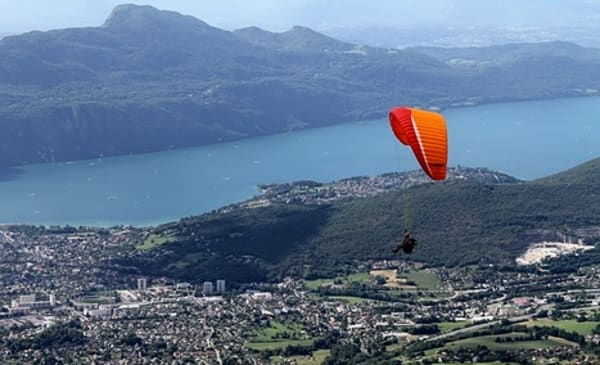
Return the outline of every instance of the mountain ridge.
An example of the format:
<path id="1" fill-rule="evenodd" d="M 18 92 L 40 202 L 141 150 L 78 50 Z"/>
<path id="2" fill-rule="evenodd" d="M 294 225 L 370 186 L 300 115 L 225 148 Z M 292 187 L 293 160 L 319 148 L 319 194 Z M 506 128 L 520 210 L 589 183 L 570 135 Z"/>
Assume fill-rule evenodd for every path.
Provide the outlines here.
<path id="1" fill-rule="evenodd" d="M 31 163 L 73 160 L 187 147 L 381 117 L 394 105 L 444 108 L 493 102 L 587 95 L 600 89 L 600 57 L 590 50 L 575 58 L 568 57 L 571 44 L 505 46 L 513 50 L 514 57 L 497 64 L 481 63 L 489 49 L 469 50 L 477 62 L 475 67 L 449 62 L 439 54 L 362 46 L 336 40 L 304 27 L 296 27 L 286 32 L 273 33 L 253 28 L 230 32 L 213 27 L 195 18 L 146 6 L 127 5 L 117 7 L 102 26 L 37 32 L 8 36 L 0 40 L 0 127 L 6 132 L 0 135 L 0 168 Z M 540 52 L 539 47 L 555 49 L 559 56 L 548 57 L 549 50 Z"/>

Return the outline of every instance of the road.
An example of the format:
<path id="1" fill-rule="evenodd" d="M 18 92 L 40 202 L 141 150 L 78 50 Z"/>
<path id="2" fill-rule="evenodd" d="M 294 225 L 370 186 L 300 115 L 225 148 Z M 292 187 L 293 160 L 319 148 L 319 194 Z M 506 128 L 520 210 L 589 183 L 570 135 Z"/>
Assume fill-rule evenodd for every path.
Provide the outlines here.
<path id="1" fill-rule="evenodd" d="M 429 342 L 443 339 L 452 337 L 462 333 L 466 333 L 476 331 L 480 329 L 493 326 L 502 322 L 502 320 L 493 320 L 495 321 L 486 322 L 463 328 L 454 330 L 449 332 L 428 338 L 423 342 Z M 534 313 L 522 315 L 506 319 L 512 323 L 516 323 L 531 319 L 541 311 L 550 309 L 554 305 L 550 304 L 544 304 L 537 309 Z"/>
<path id="2" fill-rule="evenodd" d="M 223 363 L 220 352 L 216 346 L 214 344 L 212 340 L 212 336 L 213 336 L 215 332 L 214 328 L 210 327 L 210 333 L 207 337 L 206 339 L 207 345 L 208 348 L 212 348 L 215 352 L 217 361 L 219 365 L 223 365 Z"/>

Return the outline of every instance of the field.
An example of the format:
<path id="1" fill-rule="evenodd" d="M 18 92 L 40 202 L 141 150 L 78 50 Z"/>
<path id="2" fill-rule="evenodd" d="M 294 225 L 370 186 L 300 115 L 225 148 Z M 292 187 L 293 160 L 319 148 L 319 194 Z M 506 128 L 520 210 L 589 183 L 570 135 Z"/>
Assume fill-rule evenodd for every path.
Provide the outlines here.
<path id="1" fill-rule="evenodd" d="M 358 304 L 371 301 L 370 299 L 363 298 L 359 297 L 347 296 L 326 296 L 328 297 L 324 297 L 324 299 L 329 300 L 340 300 L 348 302 L 350 304 Z"/>
<path id="2" fill-rule="evenodd" d="M 336 282 L 345 285 L 353 282 L 364 283 L 370 281 L 376 276 L 381 276 L 387 279 L 385 286 L 391 289 L 405 289 L 438 290 L 440 286 L 440 280 L 437 275 L 426 270 L 412 270 L 407 274 L 401 276 L 397 276 L 396 270 L 374 270 L 370 272 L 356 273 L 345 276 L 341 276 L 334 278 L 310 280 L 306 280 L 304 283 L 308 290 L 317 290 L 320 286 L 327 285 L 331 285 Z M 406 285 L 402 283 L 406 281 L 410 281 L 414 282 L 416 286 Z"/>
<path id="3" fill-rule="evenodd" d="M 175 239 L 175 235 L 164 235 L 150 234 L 143 243 L 138 246 L 137 248 L 143 251 L 146 251 Z"/>
<path id="4" fill-rule="evenodd" d="M 416 289 L 416 287 L 410 285 L 406 285 L 407 279 L 403 278 L 399 278 L 397 275 L 397 270 L 370 270 L 370 275 L 374 277 L 379 276 L 385 278 L 387 282 L 383 285 L 388 288 L 399 289 Z"/>
<path id="5" fill-rule="evenodd" d="M 271 321 L 269 327 L 263 328 L 256 331 L 256 335 L 253 340 L 259 342 L 270 341 L 285 333 L 292 334 L 299 334 L 301 330 L 300 326 L 294 323 L 284 323 L 275 321 Z"/>
<path id="6" fill-rule="evenodd" d="M 271 357 L 271 363 L 276 364 L 281 362 L 286 364 L 292 362 L 297 365 L 318 365 L 322 364 L 327 356 L 329 355 L 330 351 L 328 350 L 318 350 L 313 352 L 312 356 L 298 356 L 286 357 L 284 358 L 280 356 L 275 356 Z"/>
<path id="7" fill-rule="evenodd" d="M 407 280 L 414 282 L 419 289 L 434 290 L 439 289 L 440 285 L 440 280 L 438 276 L 426 270 L 411 270 L 407 275 Z"/>
<path id="8" fill-rule="evenodd" d="M 298 324 L 292 323 L 284 323 L 275 321 L 271 321 L 268 327 L 257 330 L 254 338 L 246 344 L 247 347 L 256 350 L 261 350 L 281 348 L 287 347 L 289 345 L 299 345 L 306 346 L 311 345 L 313 341 L 301 333 L 302 328 Z"/>
<path id="9" fill-rule="evenodd" d="M 458 321 L 456 322 L 443 322 L 437 323 L 437 325 L 442 332 L 448 332 L 453 330 L 463 328 L 473 323 L 470 321 Z"/>
<path id="10" fill-rule="evenodd" d="M 527 349 L 536 349 L 563 346 L 575 346 L 575 344 L 569 341 L 560 338 L 550 337 L 546 340 L 528 341 L 502 342 L 494 342 L 497 337 L 524 336 L 527 334 L 521 333 L 511 333 L 513 334 L 483 336 L 464 339 L 452 342 L 451 342 L 444 347 L 448 348 L 469 347 L 474 347 L 481 345 L 488 347 L 491 350 L 504 350 Z"/>
<path id="11" fill-rule="evenodd" d="M 554 327 L 568 331 L 577 333 L 583 335 L 587 335 L 591 334 L 593 330 L 597 327 L 600 322 L 594 321 L 579 322 L 575 320 L 560 320 L 556 321 L 549 319 L 544 318 L 544 319 L 531 320 L 523 324 L 527 326 Z"/>
<path id="12" fill-rule="evenodd" d="M 339 282 L 344 285 L 353 282 L 364 283 L 372 279 L 368 272 L 363 272 L 361 273 L 355 273 L 344 276 L 340 276 L 335 278 L 323 279 L 309 280 L 303 281 L 306 288 L 310 290 L 317 290 L 321 286 L 334 284 L 334 282 Z"/>
<path id="13" fill-rule="evenodd" d="M 313 341 L 311 340 L 272 340 L 274 341 L 258 342 L 253 341 L 246 343 L 246 347 L 257 351 L 284 348 L 290 345 L 299 346 L 310 346 Z"/>

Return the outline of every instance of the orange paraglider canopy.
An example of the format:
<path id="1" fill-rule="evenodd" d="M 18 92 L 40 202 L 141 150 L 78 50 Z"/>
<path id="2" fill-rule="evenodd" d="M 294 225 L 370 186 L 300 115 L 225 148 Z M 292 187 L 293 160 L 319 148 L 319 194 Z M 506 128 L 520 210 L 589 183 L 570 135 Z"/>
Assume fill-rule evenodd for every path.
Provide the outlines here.
<path id="1" fill-rule="evenodd" d="M 392 109 L 389 114 L 389 118 L 392 130 L 397 138 L 404 144 L 410 146 L 423 170 L 430 177 L 435 180 L 444 180 L 446 176 L 447 168 L 448 145 L 446 124 L 444 118 L 441 114 L 437 113 L 413 108 L 398 107 Z"/>

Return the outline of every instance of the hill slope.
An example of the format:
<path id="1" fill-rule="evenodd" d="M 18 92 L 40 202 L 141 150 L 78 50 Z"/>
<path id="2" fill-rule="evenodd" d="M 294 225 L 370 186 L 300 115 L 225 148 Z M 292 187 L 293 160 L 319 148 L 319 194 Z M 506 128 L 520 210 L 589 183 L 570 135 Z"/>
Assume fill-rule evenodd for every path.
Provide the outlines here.
<path id="1" fill-rule="evenodd" d="M 566 43 L 510 45 L 500 48 L 478 48 L 452 51 L 476 61 L 476 67 L 466 67 L 464 62 L 450 62 L 444 51 L 428 49 L 397 50 L 365 47 L 339 41 L 302 27 L 296 27 L 287 32 L 273 33 L 254 28 L 230 32 L 215 28 L 195 18 L 146 6 L 124 5 L 116 8 L 102 26 L 28 33 L 0 38 L 0 167 L 34 162 L 81 159 L 105 155 L 134 153 L 197 145 L 383 116 L 391 106 L 400 104 L 444 107 L 463 104 L 580 95 L 600 87 L 600 57 L 597 52 Z M 489 52 L 500 56 L 497 62 L 488 62 Z"/>
<path id="2" fill-rule="evenodd" d="M 549 176 L 532 181 L 531 184 L 559 184 L 582 185 L 594 185 L 600 183 L 600 159 L 595 159 L 562 172 Z"/>
<path id="3" fill-rule="evenodd" d="M 312 277 L 327 276 L 344 271 L 349 266 L 371 259 L 389 259 L 393 257 L 390 250 L 405 228 L 410 227 L 419 243 L 413 255 L 403 257 L 436 265 L 459 265 L 479 263 L 510 263 L 532 243 L 600 225 L 600 182 L 585 184 L 498 182 L 491 173 L 488 179 L 454 178 L 442 184 L 423 184 L 358 199 L 345 199 L 323 203 L 287 204 L 276 201 L 254 209 L 243 205 L 159 227 L 152 233 L 169 238 L 170 243 L 140 255 L 130 263 L 147 274 L 171 276 L 187 280 L 223 277 L 236 281 L 270 280 L 289 275 Z M 575 170 L 595 174 L 600 173 L 597 160 Z"/>

